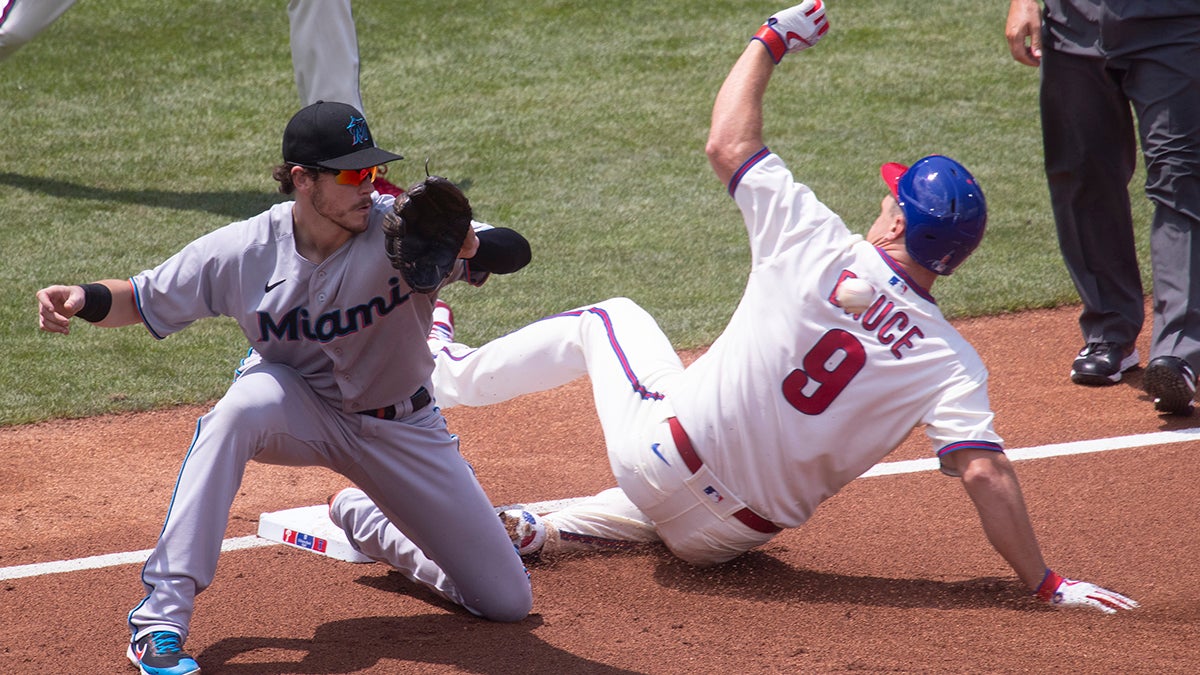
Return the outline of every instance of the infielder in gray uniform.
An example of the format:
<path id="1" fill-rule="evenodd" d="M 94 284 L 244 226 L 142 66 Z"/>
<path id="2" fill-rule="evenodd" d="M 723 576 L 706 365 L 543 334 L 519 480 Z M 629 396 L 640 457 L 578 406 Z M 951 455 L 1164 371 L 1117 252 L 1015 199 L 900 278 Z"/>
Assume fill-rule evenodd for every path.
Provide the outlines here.
<path id="1" fill-rule="evenodd" d="M 532 596 L 526 569 L 430 395 L 433 361 L 426 343 L 437 288 L 470 273 L 510 272 L 527 262 L 527 250 L 513 254 L 525 240 L 506 228 L 464 229 L 457 263 L 452 249 L 447 275 L 426 292 L 413 292 L 406 272 L 394 269 L 391 241 L 393 198 L 373 191 L 374 167 L 401 157 L 376 147 L 363 115 L 347 104 L 318 102 L 296 113 L 283 134 L 283 163 L 273 171 L 282 192 L 296 197 L 257 216 L 204 235 L 161 264 L 125 280 L 110 279 L 82 285 L 53 285 L 37 292 L 40 328 L 67 335 L 73 315 L 106 328 L 141 323 L 159 340 L 203 318 L 222 315 L 235 318 L 253 347 L 255 359 L 241 370 L 225 395 L 199 422 L 180 471 L 162 533 L 141 574 L 147 595 L 130 613 L 129 657 L 146 674 L 175 675 L 198 672 L 198 664 L 181 649 L 189 629 L 195 596 L 211 584 L 229 514 L 247 462 L 328 467 L 350 479 L 404 535 L 392 553 L 403 573 L 478 616 L 497 621 L 519 621 L 531 610 Z M 398 205 L 413 203 L 424 181 L 399 199 Z"/>
<path id="2" fill-rule="evenodd" d="M 1153 276 L 1153 327 L 1144 385 L 1160 413 L 1190 414 L 1200 360 L 1200 3 L 1193 0 L 1046 0 L 1044 14 L 1035 0 L 1011 0 L 1005 35 L 1015 60 L 1041 69 L 1040 104 L 1046 175 L 1062 255 L 1084 306 L 1079 321 L 1085 344 L 1073 364 L 1071 378 L 1078 384 L 1105 385 L 1120 381 L 1123 372 L 1139 365 L 1135 343 L 1144 323 L 1144 299 L 1134 235 L 1128 186 L 1136 166 L 1137 142 L 1140 138 L 1147 174 L 1145 192 L 1155 207 L 1149 238 Z"/>
<path id="3" fill-rule="evenodd" d="M 588 376 L 617 487 L 543 515 L 513 509 L 500 514 L 522 554 L 622 547 L 639 542 L 663 542 L 677 557 L 699 566 L 725 562 L 774 538 L 782 529 L 802 526 L 821 503 L 891 453 L 917 425 L 924 427 L 943 474 L 959 479 L 991 544 L 1035 596 L 1058 607 L 1079 607 L 1110 613 L 1137 607 L 1136 601 L 1088 582 L 1065 578 L 1047 568 L 1014 470 L 993 427 L 987 392 L 988 372 L 976 351 L 943 317 L 930 290 L 938 276 L 952 274 L 982 240 L 988 214 L 982 191 L 964 166 L 937 154 L 905 166 L 889 162 L 880 169 L 888 190 L 865 239 L 855 234 L 763 144 L 763 102 L 768 83 L 785 54 L 814 45 L 829 29 L 821 0 L 808 0 L 769 18 L 746 47 L 716 96 L 707 148 L 712 170 L 740 209 L 749 238 L 751 265 L 745 292 L 726 329 L 704 355 L 685 368 L 654 319 L 629 299 L 617 298 L 550 316 L 474 350 L 461 344 L 438 347 L 434 383 L 443 405 L 486 405 Z M 386 551 L 394 528 L 346 529 L 346 519 L 369 521 L 370 503 L 350 488 L 332 500 L 330 513 L 357 546 Z M 856 297 L 845 290 L 853 284 L 866 291 Z M 431 336 L 436 343 L 449 333 L 441 329 Z"/>

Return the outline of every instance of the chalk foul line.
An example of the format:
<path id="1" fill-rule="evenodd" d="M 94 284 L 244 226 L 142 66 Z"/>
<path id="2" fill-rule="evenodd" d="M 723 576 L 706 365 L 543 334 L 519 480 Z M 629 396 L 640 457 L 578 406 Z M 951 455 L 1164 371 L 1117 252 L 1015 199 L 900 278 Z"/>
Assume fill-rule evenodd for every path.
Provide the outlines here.
<path id="1" fill-rule="evenodd" d="M 1026 448 L 1006 449 L 1005 453 L 1012 461 L 1019 461 L 1091 453 L 1194 441 L 1200 439 L 1200 427 L 1182 430 L 1157 432 L 1119 437 L 1051 444 Z M 144 563 L 153 550 L 146 550 L 100 555 L 70 560 L 38 563 L 0 568 L 0 580 L 5 580 L 110 567 L 122 565 Z M 880 463 L 862 474 L 863 478 L 938 470 L 938 458 L 922 459 Z M 252 535 L 227 539 L 222 543 L 221 551 L 229 551 L 281 545 L 277 542 Z M 506 505 L 498 508 L 521 508 L 538 512 L 554 511 L 578 499 L 563 499 L 535 503 Z"/>

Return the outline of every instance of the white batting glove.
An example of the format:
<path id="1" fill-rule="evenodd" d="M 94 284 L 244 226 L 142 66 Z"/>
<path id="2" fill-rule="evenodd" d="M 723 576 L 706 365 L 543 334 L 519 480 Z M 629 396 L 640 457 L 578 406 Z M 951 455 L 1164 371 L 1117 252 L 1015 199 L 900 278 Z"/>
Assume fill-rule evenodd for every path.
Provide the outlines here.
<path id="1" fill-rule="evenodd" d="M 823 0 L 806 0 L 797 5 L 772 15 L 753 37 L 764 44 L 776 65 L 780 62 L 785 54 L 801 51 L 814 45 L 829 29 Z"/>
<path id="2" fill-rule="evenodd" d="M 1046 575 L 1035 593 L 1037 597 L 1055 606 L 1077 608 L 1094 608 L 1111 615 L 1121 609 L 1130 610 L 1138 607 L 1139 603 L 1118 593 L 1102 588 L 1092 583 L 1064 578 L 1051 570 L 1047 569 Z"/>

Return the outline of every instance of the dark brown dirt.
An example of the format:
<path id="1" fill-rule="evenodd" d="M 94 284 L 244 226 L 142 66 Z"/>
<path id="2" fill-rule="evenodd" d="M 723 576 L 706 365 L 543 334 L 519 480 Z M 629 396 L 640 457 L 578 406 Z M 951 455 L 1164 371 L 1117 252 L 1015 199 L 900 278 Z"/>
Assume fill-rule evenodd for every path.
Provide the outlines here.
<path id="1" fill-rule="evenodd" d="M 1118 616 L 1053 610 L 1029 600 L 987 541 L 958 482 L 934 473 L 860 479 L 824 504 L 810 523 L 725 566 L 701 572 L 656 550 L 563 560 L 531 566 L 536 612 L 521 624 L 501 625 L 478 620 L 432 597 L 381 565 L 353 565 L 278 546 L 224 553 L 214 586 L 200 597 L 188 647 L 207 673 L 629 673 L 966 672 L 1194 673 L 1200 641 L 1200 561 L 1194 529 L 1200 502 L 1199 443 L 1187 442 L 1017 463 L 1027 500 L 1049 564 L 1065 575 L 1086 578 L 1137 598 L 1143 608 Z M 186 408 L 0 429 L 0 568 L 150 548 L 159 533 L 177 470 L 201 409 Z M 1154 415 L 1136 370 L 1117 386 L 1097 389 L 1073 386 L 1066 377 L 1078 342 L 1075 307 L 958 322 L 990 367 L 997 428 L 1011 448 L 1200 426 L 1200 418 L 1170 419 Z M 496 504 L 581 496 L 612 486 L 586 381 L 484 410 L 455 409 L 446 414 Z M 133 672 L 124 656 L 127 611 L 142 597 L 138 563 L 0 581 L 0 673 Z M 344 481 L 326 470 L 250 465 L 226 536 L 253 535 L 259 513 L 323 502 Z M 924 436 L 917 431 L 889 460 L 929 456 Z"/>

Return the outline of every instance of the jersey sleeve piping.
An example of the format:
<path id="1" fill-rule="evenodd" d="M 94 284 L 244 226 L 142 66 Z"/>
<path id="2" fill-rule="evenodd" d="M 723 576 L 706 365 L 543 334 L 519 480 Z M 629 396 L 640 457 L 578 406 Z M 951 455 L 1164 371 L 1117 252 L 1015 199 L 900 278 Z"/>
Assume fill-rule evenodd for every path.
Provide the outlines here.
<path id="1" fill-rule="evenodd" d="M 136 308 L 143 324 L 154 338 L 157 340 L 165 339 L 165 336 L 161 335 L 151 326 L 142 310 L 142 305 L 139 291 L 131 276 L 129 281 L 132 291 Z"/>
<path id="2" fill-rule="evenodd" d="M 998 452 L 1003 452 L 1003 447 L 997 443 L 986 441 L 971 440 L 973 441 L 961 441 L 949 444 L 938 450 L 937 455 L 940 458 L 945 456 L 955 451 L 966 449 L 973 449 Z"/>
<path id="3" fill-rule="evenodd" d="M 729 182 L 728 189 L 729 196 L 733 196 L 740 181 L 745 174 L 758 163 L 764 159 L 770 154 L 770 150 L 765 146 L 744 162 L 732 176 Z"/>

